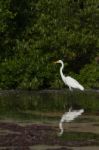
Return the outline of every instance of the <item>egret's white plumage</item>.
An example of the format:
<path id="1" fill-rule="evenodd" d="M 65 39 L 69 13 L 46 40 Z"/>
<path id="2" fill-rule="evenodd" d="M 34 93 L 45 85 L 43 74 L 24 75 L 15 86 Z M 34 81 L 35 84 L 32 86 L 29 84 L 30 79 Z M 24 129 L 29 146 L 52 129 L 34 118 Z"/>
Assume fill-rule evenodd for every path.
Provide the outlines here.
<path id="1" fill-rule="evenodd" d="M 69 88 L 71 90 L 73 89 L 71 88 L 79 89 L 83 91 L 84 89 L 84 88 L 78 81 L 73 78 L 69 76 L 67 76 L 65 77 L 62 71 L 63 71 L 64 65 L 62 60 L 59 60 L 54 63 L 60 63 L 62 65 L 60 69 L 60 74 L 63 81 Z"/>
<path id="2" fill-rule="evenodd" d="M 60 67 L 60 74 L 63 81 L 69 88 L 71 91 L 74 87 L 74 89 L 78 89 L 83 91 L 84 89 L 84 88 L 78 81 L 73 78 L 69 76 L 67 76 L 65 77 L 62 71 L 63 71 L 64 65 L 63 61 L 61 60 L 59 60 L 53 63 L 59 63 L 63 66 Z M 64 130 L 63 127 L 63 123 L 64 121 L 69 122 L 70 122 L 76 118 L 84 112 L 84 109 L 76 110 L 72 110 L 72 107 L 71 107 L 68 112 L 67 112 L 63 114 L 59 123 L 59 127 L 61 131 L 60 131 L 59 135 L 63 135 L 62 134 Z"/>
<path id="3" fill-rule="evenodd" d="M 60 131 L 59 135 L 62 135 L 64 130 L 63 127 L 63 123 L 66 122 L 70 122 L 79 116 L 84 112 L 84 109 L 77 110 L 73 110 L 69 109 L 69 111 L 64 113 L 61 118 L 61 119 L 59 123 L 59 127 L 61 131 Z"/>

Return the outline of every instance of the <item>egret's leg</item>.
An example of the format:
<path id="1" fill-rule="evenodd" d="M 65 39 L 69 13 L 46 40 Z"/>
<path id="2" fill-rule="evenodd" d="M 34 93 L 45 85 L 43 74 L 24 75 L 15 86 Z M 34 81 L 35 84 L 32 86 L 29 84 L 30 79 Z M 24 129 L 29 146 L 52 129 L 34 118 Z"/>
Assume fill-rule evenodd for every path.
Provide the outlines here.
<path id="1" fill-rule="evenodd" d="M 69 89 L 70 91 L 74 91 L 73 90 L 70 86 Z"/>
<path id="2" fill-rule="evenodd" d="M 73 102 L 72 97 L 73 99 L 72 93 L 74 92 L 69 90 L 67 93 L 67 101 L 64 106 L 65 110 L 69 110 L 68 109 L 72 110 L 72 107 L 73 103 L 72 100 Z"/>
<path id="3" fill-rule="evenodd" d="M 69 109 L 69 112 L 73 111 L 72 110 L 72 105 Z"/>
<path id="4" fill-rule="evenodd" d="M 78 95 L 76 90 L 75 89 L 72 93 L 71 91 L 71 98 L 72 96 L 71 102 L 72 100 L 72 105 L 73 109 L 80 109 L 78 98 L 78 96 L 76 95 Z"/>
<path id="5" fill-rule="evenodd" d="M 73 98 L 74 96 L 74 92 L 72 88 L 71 87 L 70 94 L 70 108 L 72 111 L 73 107 L 74 99 Z"/>
<path id="6" fill-rule="evenodd" d="M 79 97 L 80 99 L 79 94 L 78 92 L 80 92 L 76 90 L 74 93 L 74 105 L 75 109 L 81 109 L 81 107 L 79 103 Z"/>

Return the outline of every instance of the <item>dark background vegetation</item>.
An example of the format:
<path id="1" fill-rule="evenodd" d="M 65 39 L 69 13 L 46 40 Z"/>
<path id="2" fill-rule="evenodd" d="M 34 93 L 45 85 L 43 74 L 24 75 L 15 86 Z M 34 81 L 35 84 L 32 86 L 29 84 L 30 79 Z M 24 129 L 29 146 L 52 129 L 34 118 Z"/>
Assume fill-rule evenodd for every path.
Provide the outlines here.
<path id="1" fill-rule="evenodd" d="M 0 89 L 29 89 L 60 88 L 64 87 L 59 74 L 59 69 L 60 65 L 53 64 L 53 62 L 59 59 L 63 60 L 65 64 L 64 73 L 66 75 L 70 75 L 78 80 L 87 88 L 99 88 L 99 0 L 19 0 L 0 0 Z"/>

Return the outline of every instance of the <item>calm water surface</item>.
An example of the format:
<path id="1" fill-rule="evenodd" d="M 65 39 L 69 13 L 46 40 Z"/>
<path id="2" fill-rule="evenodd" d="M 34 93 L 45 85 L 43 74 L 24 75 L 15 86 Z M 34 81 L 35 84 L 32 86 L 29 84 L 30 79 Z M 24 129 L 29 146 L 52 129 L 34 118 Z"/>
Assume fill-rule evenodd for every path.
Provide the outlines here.
<path id="1" fill-rule="evenodd" d="M 10 110 L 11 108 L 14 112 L 15 110 L 20 111 L 28 110 L 33 111 L 50 112 L 62 112 L 67 110 L 71 107 L 69 106 L 73 106 L 73 109 L 77 109 L 84 108 L 86 112 L 97 112 L 99 109 L 99 92 L 90 90 L 82 92 L 78 91 L 75 91 L 71 92 L 68 90 L 44 90 L 42 91 L 1 91 L 0 94 L 0 109 L 6 111 Z"/>
<path id="2" fill-rule="evenodd" d="M 68 90 L 53 90 L 33 91 L 17 91 L 11 90 L 13 91 L 0 91 L 0 122 L 4 121 L 9 122 L 7 121 L 15 122 L 15 121 L 22 125 L 24 125 L 28 123 L 35 123 L 39 124 L 50 125 L 57 128 L 57 132 L 59 132 L 59 128 L 58 125 L 61 117 L 64 112 L 68 111 L 69 107 L 72 105 L 74 110 L 75 109 L 82 109 L 82 107 L 85 111 L 82 116 L 81 116 L 75 120 L 71 123 L 64 123 L 64 132 L 69 131 L 68 135 L 73 132 L 73 136 L 71 136 L 71 139 L 75 138 L 79 135 L 75 136 L 77 132 L 79 132 L 90 133 L 99 135 L 99 91 L 89 90 L 84 91 L 84 92 L 79 91 L 75 91 L 71 92 Z M 54 149 L 59 148 L 59 145 L 57 148 L 57 145 L 53 147 L 54 146 L 42 145 L 37 145 L 35 146 L 31 146 L 31 150 L 33 149 L 38 150 L 50 149 L 51 147 Z M 72 147 L 72 150 L 93 150 L 93 148 L 97 150 L 99 149 L 99 147 L 98 146 L 90 147 L 92 146 L 86 147 L 75 147 L 76 146 Z"/>
<path id="3" fill-rule="evenodd" d="M 33 91 L 17 91 L 11 90 L 13 91 L 0 91 L 0 115 L 1 119 L 7 116 L 7 117 L 18 118 L 18 117 L 22 119 L 37 119 L 39 116 L 41 120 L 41 113 L 45 116 L 49 115 L 50 113 L 49 117 L 54 116 L 57 120 L 57 115 L 66 112 L 71 107 L 69 106 L 73 106 L 73 109 L 79 109 L 83 108 L 85 111 L 85 113 L 94 114 L 94 113 L 98 113 L 99 109 L 99 92 L 97 91 L 91 90 L 87 90 L 83 92 L 79 91 L 74 91 L 72 92 L 68 90 L 51 90 Z M 52 114 L 56 114 L 56 116 L 54 115 Z M 40 115 L 36 115 L 39 114 L 40 112 Z M 27 114 L 30 113 L 30 115 Z"/>

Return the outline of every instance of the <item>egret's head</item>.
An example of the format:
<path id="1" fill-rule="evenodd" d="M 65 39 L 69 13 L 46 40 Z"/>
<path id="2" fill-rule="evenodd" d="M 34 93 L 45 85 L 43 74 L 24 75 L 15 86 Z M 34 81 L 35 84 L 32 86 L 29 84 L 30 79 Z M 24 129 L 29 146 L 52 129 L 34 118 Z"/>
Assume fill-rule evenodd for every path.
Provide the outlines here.
<path id="1" fill-rule="evenodd" d="M 55 61 L 54 63 L 62 63 L 62 60 L 57 60 L 59 61 Z"/>

